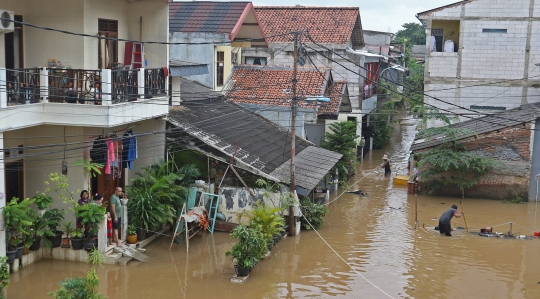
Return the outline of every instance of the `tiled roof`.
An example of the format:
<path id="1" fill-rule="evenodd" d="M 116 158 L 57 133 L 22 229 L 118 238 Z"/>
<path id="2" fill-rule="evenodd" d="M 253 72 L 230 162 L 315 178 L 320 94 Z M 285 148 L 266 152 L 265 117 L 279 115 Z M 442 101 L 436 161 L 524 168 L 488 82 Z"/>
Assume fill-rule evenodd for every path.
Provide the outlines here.
<path id="1" fill-rule="evenodd" d="M 210 101 L 202 106 L 200 102 L 187 102 L 170 109 L 168 119 L 170 123 L 181 129 L 167 134 L 168 139 L 183 143 L 186 147 L 203 152 L 208 155 L 227 163 L 234 154 L 238 145 L 239 147 L 234 157 L 235 165 L 252 173 L 287 184 L 289 176 L 285 174 L 275 174 L 279 171 L 285 172 L 288 167 L 286 162 L 290 159 L 290 134 L 284 129 L 264 118 L 236 104 L 222 100 L 207 99 Z M 298 159 L 295 161 L 297 185 L 309 190 L 313 189 L 316 185 L 341 157 L 341 154 L 318 148 L 308 141 L 297 136 L 295 146 Z"/>
<path id="2" fill-rule="evenodd" d="M 458 139 L 464 139 L 473 136 L 506 128 L 529 122 L 535 120 L 538 115 L 538 109 L 540 109 L 540 103 L 521 105 L 520 107 L 489 115 L 488 115 L 450 125 L 453 128 L 465 129 L 469 132 Z M 430 137 L 430 140 L 422 139 L 416 139 L 411 146 L 411 151 L 421 150 L 437 146 L 444 142 L 443 136 L 441 134 Z"/>
<path id="3" fill-rule="evenodd" d="M 169 2 L 169 32 L 193 32 L 216 33 L 231 33 L 239 21 L 246 8 L 252 7 L 251 2 L 222 2 L 200 1 L 186 1 L 182 2 Z"/>
<path id="4" fill-rule="evenodd" d="M 292 35 L 288 35 L 273 37 L 272 36 L 300 30 L 308 29 L 310 35 L 317 43 L 330 44 L 348 44 L 352 38 L 354 46 L 363 46 L 364 42 L 363 37 L 359 11 L 359 7 L 326 7 L 282 6 L 275 7 L 269 6 L 254 7 L 259 17 L 259 21 L 270 43 L 289 43 L 292 39 Z"/>
<path id="5" fill-rule="evenodd" d="M 291 106 L 290 100 L 292 96 L 292 82 L 293 72 L 292 68 L 261 66 L 237 66 L 233 69 L 230 84 L 226 84 L 228 92 L 227 95 L 228 99 L 236 103 L 255 104 L 277 106 Z M 297 77 L 297 96 L 318 96 L 323 95 L 326 87 L 326 83 L 330 76 L 330 70 L 321 71 L 311 68 L 298 68 Z M 316 107 L 315 103 L 300 102 L 299 106 L 304 107 Z"/>
<path id="6" fill-rule="evenodd" d="M 291 106 L 290 100 L 292 96 L 292 79 L 293 69 L 284 67 L 254 66 L 238 66 L 233 69 L 231 79 L 232 84 L 227 84 L 228 93 L 227 98 L 238 104 L 248 104 L 278 106 Z M 328 93 L 331 103 L 321 103 L 318 112 L 319 115 L 327 114 L 338 114 L 340 109 L 343 94 L 345 93 L 346 82 L 335 81 L 328 86 L 327 81 L 332 82 L 330 70 L 325 70 L 309 68 L 299 68 L 297 74 L 297 94 L 299 97 L 306 96 L 322 96 Z M 305 108 L 315 108 L 317 104 L 303 101 L 299 101 L 299 106 Z"/>
<path id="7" fill-rule="evenodd" d="M 331 101 L 330 103 L 323 103 L 319 109 L 318 112 L 319 115 L 335 115 L 339 114 L 342 98 L 344 94 L 347 83 L 343 81 L 334 81 L 331 85 L 330 90 L 329 97 Z"/>

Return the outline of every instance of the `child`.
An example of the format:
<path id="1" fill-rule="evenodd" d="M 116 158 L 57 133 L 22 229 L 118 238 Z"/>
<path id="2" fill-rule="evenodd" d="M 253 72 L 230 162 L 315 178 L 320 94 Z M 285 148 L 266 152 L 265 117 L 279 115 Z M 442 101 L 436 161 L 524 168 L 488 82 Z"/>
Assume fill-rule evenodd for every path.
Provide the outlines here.
<path id="1" fill-rule="evenodd" d="M 107 230 L 108 246 L 112 245 L 112 218 L 109 211 L 106 213 L 107 217 Z"/>

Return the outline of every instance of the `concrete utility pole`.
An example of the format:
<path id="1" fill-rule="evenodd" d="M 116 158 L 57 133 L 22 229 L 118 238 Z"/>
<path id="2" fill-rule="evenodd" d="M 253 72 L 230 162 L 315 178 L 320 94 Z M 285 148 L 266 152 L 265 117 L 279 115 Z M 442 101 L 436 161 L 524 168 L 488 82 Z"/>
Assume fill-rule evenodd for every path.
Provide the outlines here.
<path id="1" fill-rule="evenodd" d="M 295 128 L 296 116 L 298 101 L 296 93 L 297 77 L 297 69 L 298 47 L 298 39 L 299 33 L 295 31 L 294 36 L 293 68 L 292 91 L 292 99 L 291 103 L 292 107 L 291 124 L 291 135 L 290 156 L 291 154 L 290 163 L 290 189 L 291 197 L 295 198 L 294 197 L 295 191 L 295 162 L 294 164 L 295 156 Z M 293 237 L 296 233 L 296 225 L 294 211 L 294 206 L 290 205 L 289 208 L 289 235 Z"/>

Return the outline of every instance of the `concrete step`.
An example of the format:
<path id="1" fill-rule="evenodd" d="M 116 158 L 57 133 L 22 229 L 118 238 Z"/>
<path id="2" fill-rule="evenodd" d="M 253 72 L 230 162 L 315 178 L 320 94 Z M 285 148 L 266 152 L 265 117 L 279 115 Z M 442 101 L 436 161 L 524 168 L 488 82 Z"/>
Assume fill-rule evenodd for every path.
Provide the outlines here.
<path id="1" fill-rule="evenodd" d="M 121 257 L 115 261 L 117 265 L 121 265 L 125 266 L 128 262 L 132 260 L 132 258 L 130 257 Z"/>

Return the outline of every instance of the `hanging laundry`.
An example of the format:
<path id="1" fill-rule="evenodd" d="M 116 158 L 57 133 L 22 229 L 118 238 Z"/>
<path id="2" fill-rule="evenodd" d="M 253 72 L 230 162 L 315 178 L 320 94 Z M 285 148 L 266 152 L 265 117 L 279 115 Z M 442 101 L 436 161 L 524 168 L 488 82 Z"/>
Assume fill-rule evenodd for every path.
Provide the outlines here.
<path id="1" fill-rule="evenodd" d="M 444 52 L 454 52 L 454 42 L 451 40 L 447 40 L 444 45 Z"/>
<path id="2" fill-rule="evenodd" d="M 107 145 L 105 139 L 102 138 L 102 136 L 98 136 L 100 137 L 95 140 L 94 141 L 93 146 L 91 150 L 90 151 L 90 157 L 92 161 L 92 162 L 101 164 L 103 165 L 107 163 Z"/>
<path id="3" fill-rule="evenodd" d="M 435 36 L 430 36 L 430 50 L 431 52 L 435 52 L 437 51 L 436 48 L 436 40 Z"/>
<path id="4" fill-rule="evenodd" d="M 108 138 L 106 138 L 107 148 L 107 161 L 105 167 L 105 174 L 111 174 L 111 164 L 115 159 L 114 150 L 114 146 L 112 141 Z"/>
<path id="5" fill-rule="evenodd" d="M 131 171 L 133 168 L 133 161 L 137 159 L 137 139 L 134 132 L 130 129 L 130 130 L 126 131 L 122 137 L 122 168 L 129 168 Z"/>

